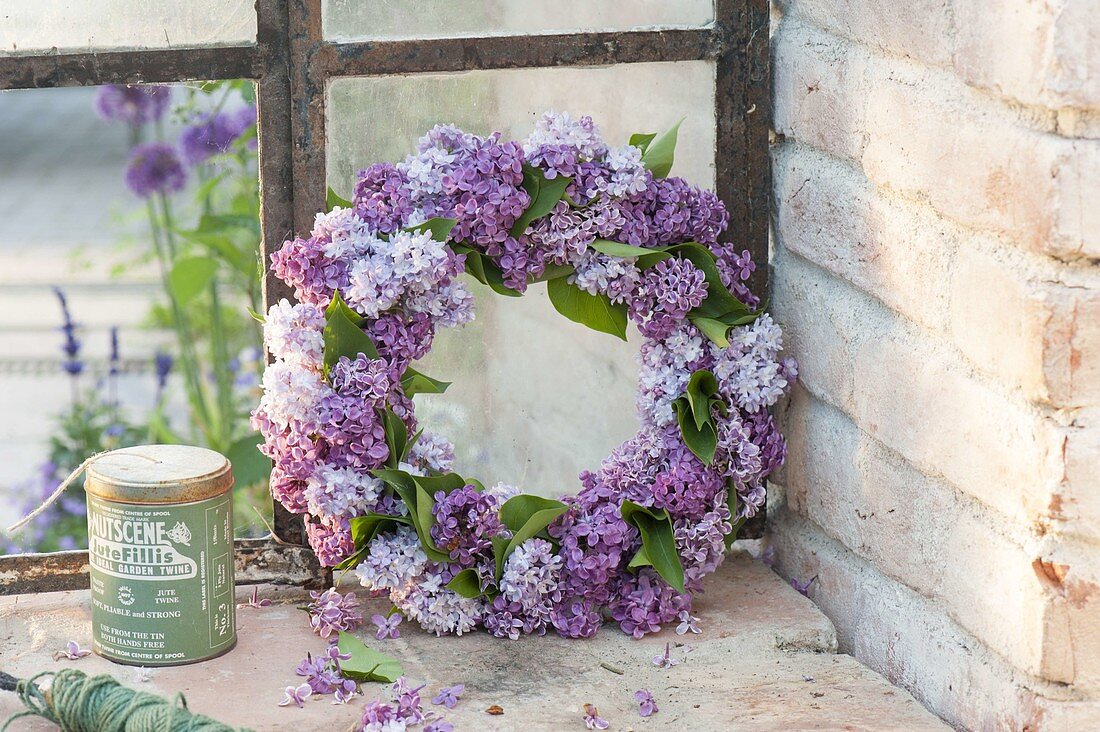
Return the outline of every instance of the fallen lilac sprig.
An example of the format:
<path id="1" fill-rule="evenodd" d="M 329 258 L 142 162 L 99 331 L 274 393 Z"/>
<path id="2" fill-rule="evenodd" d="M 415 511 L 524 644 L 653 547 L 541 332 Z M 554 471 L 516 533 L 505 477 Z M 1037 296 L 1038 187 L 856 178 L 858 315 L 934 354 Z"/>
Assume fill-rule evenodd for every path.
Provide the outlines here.
<path id="1" fill-rule="evenodd" d="M 639 712 L 642 717 L 648 717 L 658 712 L 659 709 L 650 691 L 641 688 L 634 693 L 634 698 L 639 704 Z"/>
<path id="2" fill-rule="evenodd" d="M 598 715 L 598 711 L 595 706 L 586 703 L 584 706 L 585 715 L 584 719 L 587 730 L 604 730 L 609 728 L 609 722 Z"/>
<path id="3" fill-rule="evenodd" d="M 288 706 L 294 704 L 300 708 L 304 706 L 304 700 L 312 694 L 312 689 L 308 683 L 303 683 L 296 687 L 288 685 L 285 689 L 285 699 L 278 703 L 278 706 Z"/>
<path id="4" fill-rule="evenodd" d="M 658 655 L 653 658 L 653 664 L 659 668 L 668 669 L 680 663 L 680 661 L 670 657 L 670 643 L 666 643 L 666 647 L 663 655 Z"/>
<path id="5" fill-rule="evenodd" d="M 805 583 L 801 583 L 797 578 L 791 578 L 790 583 L 794 589 L 804 596 L 808 597 L 808 593 L 810 588 L 817 579 L 817 574 Z"/>
<path id="6" fill-rule="evenodd" d="M 378 614 L 373 615 L 371 619 L 373 623 L 377 626 L 376 638 L 380 640 L 400 637 L 400 631 L 397 626 L 402 622 L 403 616 L 399 613 L 395 612 L 388 617 Z"/>
<path id="7" fill-rule="evenodd" d="M 464 684 L 460 683 L 450 687 L 446 687 L 440 690 L 438 694 L 431 699 L 434 704 L 441 705 L 449 709 L 453 709 L 457 704 L 461 695 L 464 691 Z"/>
<path id="8" fill-rule="evenodd" d="M 90 650 L 80 648 L 79 644 L 74 640 L 68 640 L 65 650 L 57 651 L 54 655 L 54 659 L 59 660 L 63 658 L 70 660 L 78 660 L 91 654 Z"/>
<path id="9" fill-rule="evenodd" d="M 321 637 L 326 639 L 340 631 L 353 631 L 362 624 L 362 613 L 358 610 L 359 602 L 352 591 L 342 595 L 333 587 L 323 592 L 311 591 L 310 595 L 313 601 L 308 605 L 311 628 Z"/>
<path id="10" fill-rule="evenodd" d="M 245 602 L 239 603 L 235 606 L 239 609 L 248 607 L 257 608 L 257 609 L 267 607 L 272 605 L 272 600 L 267 598 L 258 598 L 258 586 L 254 586 L 250 598 Z"/>

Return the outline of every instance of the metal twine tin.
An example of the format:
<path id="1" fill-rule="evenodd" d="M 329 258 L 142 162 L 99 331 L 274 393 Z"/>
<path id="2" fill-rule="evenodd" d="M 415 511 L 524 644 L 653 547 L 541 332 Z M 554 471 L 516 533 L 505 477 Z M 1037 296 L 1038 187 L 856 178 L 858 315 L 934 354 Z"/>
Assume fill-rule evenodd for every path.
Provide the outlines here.
<path id="1" fill-rule="evenodd" d="M 229 651 L 236 643 L 235 622 L 232 497 L 233 479 L 230 462 L 216 451 L 184 445 L 148 445 L 121 449 L 105 454 L 89 466 L 85 483 L 87 495 L 93 636 L 93 650 L 101 656 L 123 664 L 151 666 L 183 665 L 215 657 Z"/>

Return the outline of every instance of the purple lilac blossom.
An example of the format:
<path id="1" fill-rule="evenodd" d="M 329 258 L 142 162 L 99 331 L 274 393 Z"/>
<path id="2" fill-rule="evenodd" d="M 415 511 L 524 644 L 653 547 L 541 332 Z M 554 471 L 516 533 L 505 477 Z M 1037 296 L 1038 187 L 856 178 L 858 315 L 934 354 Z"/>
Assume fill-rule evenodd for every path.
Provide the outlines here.
<path id="1" fill-rule="evenodd" d="M 584 704 L 584 719 L 587 730 L 605 730 L 609 728 L 609 722 L 603 718 L 599 716 L 597 708 L 590 704 Z"/>
<path id="2" fill-rule="evenodd" d="M 377 613 L 372 616 L 371 620 L 377 627 L 376 638 L 379 640 L 396 638 L 400 637 L 400 631 L 398 627 L 403 619 L 400 614 L 395 613 L 387 617 Z"/>
<path id="3" fill-rule="evenodd" d="M 441 689 L 437 695 L 432 698 L 433 704 L 441 705 L 449 709 L 453 709 L 457 704 L 466 687 L 461 683 L 450 687 L 445 687 Z"/>
<path id="4" fill-rule="evenodd" d="M 127 187 L 136 195 L 145 199 L 156 193 L 163 194 L 174 193 L 182 190 L 186 182 L 186 173 L 175 149 L 170 145 L 164 143 L 153 142 L 136 145 L 131 151 L 124 177 Z"/>
<path id="5" fill-rule="evenodd" d="M 758 512 L 766 497 L 765 480 L 785 459 L 786 445 L 769 410 L 797 378 L 794 361 L 781 357 L 781 332 L 768 315 L 729 330 L 727 348 L 713 343 L 688 319 L 721 286 L 750 308 L 759 302 L 746 286 L 756 267 L 745 248 L 720 240 L 730 217 L 715 195 L 677 178 L 654 179 L 636 146 L 608 146 L 592 119 L 548 112 L 523 142 L 471 135 L 447 124 L 431 129 L 402 163 L 375 163 L 360 174 L 352 207 L 318 215 L 308 238 L 293 239 L 272 255 L 273 271 L 292 288 L 300 305 L 279 302 L 268 315 L 264 342 L 275 359 L 263 376 L 264 395 L 252 418 L 274 463 L 271 492 L 289 511 L 310 514 L 306 532 L 322 563 L 332 565 L 363 548 L 355 574 L 374 596 L 386 594 L 402 616 L 436 634 L 468 632 L 479 625 L 500 638 L 553 630 L 568 637 L 591 637 L 609 616 L 626 632 L 639 637 L 674 623 L 680 633 L 699 632 L 690 599 L 724 558 L 724 540 L 735 521 Z M 580 494 L 564 499 L 569 509 L 547 528 L 557 544 L 530 538 L 507 557 L 497 579 L 492 540 L 509 537 L 498 516 L 501 504 L 516 492 L 508 486 L 481 491 L 471 485 L 433 496 L 430 542 L 447 554 L 443 562 L 430 560 L 416 531 L 405 525 L 383 529 L 366 548 L 354 546 L 349 520 L 370 513 L 407 516 L 405 503 L 371 473 L 391 457 L 379 411 L 388 406 L 405 422 L 410 435 L 419 431 L 414 404 L 401 388 L 401 376 L 412 363 L 428 354 L 439 328 L 460 327 L 473 319 L 472 298 L 461 276 L 474 254 L 455 254 L 452 242 L 461 242 L 500 271 L 505 286 L 521 293 L 551 266 L 570 268 L 568 283 L 625 307 L 643 335 L 637 402 L 641 429 L 594 470 L 582 473 Z M 619 513 L 623 499 L 669 512 L 685 576 L 686 593 L 675 592 L 654 570 L 627 571 L 641 538 Z M 721 406 L 712 411 L 718 438 L 714 460 L 704 465 L 682 440 L 673 406 L 697 369 L 714 372 Z M 330 368 L 323 365 L 325 308 L 337 292 L 363 319 L 361 325 L 380 357 L 343 358 Z M 675 255 L 655 263 L 604 254 L 593 248 L 597 239 L 653 248 L 695 241 L 711 250 L 721 282 L 711 281 L 695 263 Z M 523 185 L 524 165 L 537 167 L 548 180 L 567 175 L 566 197 L 518 233 L 513 224 L 532 202 Z M 424 432 L 399 467 L 415 476 L 450 471 L 454 463 L 454 445 L 436 434 Z M 445 586 L 461 569 L 473 569 L 491 598 L 464 598 Z M 407 228 L 433 217 L 457 220 L 446 242 Z M 726 505 L 730 485 L 737 500 Z"/>
<path id="6" fill-rule="evenodd" d="M 159 120 L 166 110 L 171 98 L 171 90 L 169 86 L 155 85 L 107 85 L 99 88 L 95 101 L 95 110 L 104 121 L 112 122 L 116 121 L 125 123 L 135 127 Z"/>

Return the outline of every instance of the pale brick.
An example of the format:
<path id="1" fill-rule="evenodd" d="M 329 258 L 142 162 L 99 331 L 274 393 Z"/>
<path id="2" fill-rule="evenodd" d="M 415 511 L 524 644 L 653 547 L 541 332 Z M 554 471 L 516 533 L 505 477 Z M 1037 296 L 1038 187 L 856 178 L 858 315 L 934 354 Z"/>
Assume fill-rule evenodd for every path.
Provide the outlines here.
<path id="1" fill-rule="evenodd" d="M 968 375 L 957 363 L 877 302 L 801 259 L 777 249 L 775 261 L 774 299 L 777 315 L 787 331 L 791 351 L 800 362 L 800 378 L 810 391 L 852 415 L 860 427 L 930 474 L 937 474 L 984 503 L 1023 523 L 1048 517 L 1051 500 L 1064 472 L 1061 461 L 1065 430 Z"/>
<path id="2" fill-rule="evenodd" d="M 1003 532 L 1015 529 L 943 482 L 927 476 L 857 428 L 848 416 L 798 389 L 784 421 L 791 439 L 787 470 L 783 477 L 788 507 L 818 523 L 831 536 L 893 578 L 942 605 L 955 621 L 1018 667 L 1048 680 L 1069 683 L 1075 681 L 1075 658 L 1065 650 L 1065 595 L 1037 576 L 1032 566 L 1040 555 L 1036 541 L 1023 533 L 1023 544 L 1005 537 Z M 990 597 L 1002 597 L 1003 601 L 989 602 Z"/>
<path id="3" fill-rule="evenodd" d="M 955 623 L 935 600 L 929 599 L 882 574 L 875 566 L 858 557 L 805 519 L 779 508 L 769 511 L 772 540 L 777 547 L 777 566 L 784 575 L 803 578 L 819 577 L 810 594 L 836 625 L 841 649 L 875 667 L 891 681 L 905 687 L 934 712 L 959 728 L 987 730 L 1054 730 L 1072 732 L 1090 728 L 1086 722 L 1100 714 L 1100 703 L 1084 701 L 1068 687 L 1025 676 Z M 993 596 L 987 602 L 1001 601 L 1004 596 Z"/>
<path id="4" fill-rule="evenodd" d="M 1061 257 L 1100 256 L 1100 211 L 1089 192 L 1100 178 L 1095 162 L 1100 158 L 1100 140 L 1070 140 L 1024 127 L 1010 113 L 947 72 L 919 67 L 902 60 L 875 58 L 832 35 L 786 20 L 775 33 L 776 62 L 774 124 L 779 133 L 859 164 L 873 183 L 927 203 L 938 212 L 967 226 L 1002 233 L 1024 248 Z"/>
<path id="5" fill-rule="evenodd" d="M 942 329 L 947 320 L 949 271 L 955 242 L 950 226 L 932 212 L 901 204 L 885 196 L 854 167 L 807 146 L 789 143 L 776 146 L 773 157 L 775 237 L 787 248 L 836 273 L 908 317 L 931 329 Z"/>
<path id="6" fill-rule="evenodd" d="M 1050 107 L 1100 107 L 1100 14 L 1094 0 L 1001 0 L 995 3 L 978 3 L 967 0 L 954 0 L 955 69 L 966 81 L 1028 104 Z"/>
<path id="7" fill-rule="evenodd" d="M 787 15 L 796 15 L 854 42 L 866 44 L 882 49 L 889 53 L 908 57 L 943 66 L 951 64 L 951 45 L 944 40 L 950 38 L 953 29 L 951 3 L 944 0 L 912 0 L 906 3 L 893 0 L 780 0 L 776 3 Z"/>
<path id="8" fill-rule="evenodd" d="M 951 302 L 949 326 L 956 344 L 978 368 L 999 377 L 1005 384 L 1019 388 L 1031 399 L 1044 401 L 1060 408 L 1095 406 L 1100 404 L 1100 359 L 1087 357 L 1100 351 L 1100 272 L 1047 266 L 1029 266 L 1029 262 L 1016 260 L 993 248 L 960 246 L 951 270 Z"/>

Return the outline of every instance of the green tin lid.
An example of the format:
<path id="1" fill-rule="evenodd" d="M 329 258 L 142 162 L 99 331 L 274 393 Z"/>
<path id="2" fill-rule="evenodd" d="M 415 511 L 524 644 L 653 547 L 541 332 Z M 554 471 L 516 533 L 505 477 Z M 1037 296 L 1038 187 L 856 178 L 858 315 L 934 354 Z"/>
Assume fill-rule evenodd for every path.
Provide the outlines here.
<path id="1" fill-rule="evenodd" d="M 220 495 L 231 489 L 234 483 L 231 464 L 226 457 L 210 449 L 184 445 L 144 445 L 119 449 L 103 454 L 88 466 L 84 488 L 88 493 L 107 500 L 139 504 L 164 504 L 193 502 Z"/>

